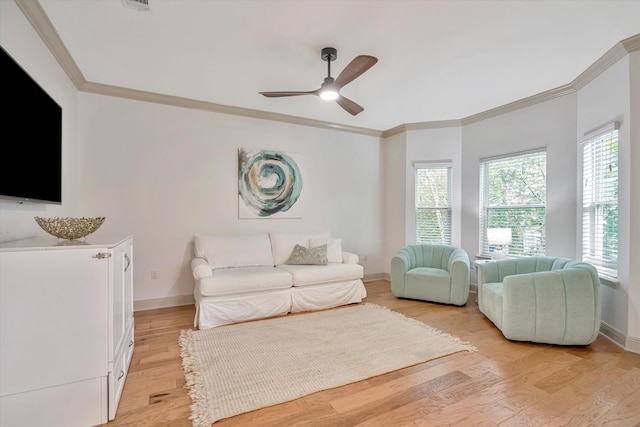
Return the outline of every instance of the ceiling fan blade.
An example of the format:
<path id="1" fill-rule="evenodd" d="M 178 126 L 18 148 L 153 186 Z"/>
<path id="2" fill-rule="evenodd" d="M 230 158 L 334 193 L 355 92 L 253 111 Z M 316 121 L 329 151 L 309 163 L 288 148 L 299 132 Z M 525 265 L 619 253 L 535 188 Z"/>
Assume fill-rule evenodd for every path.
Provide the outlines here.
<path id="1" fill-rule="evenodd" d="M 356 103 L 343 96 L 339 96 L 336 100 L 336 101 L 341 107 L 352 115 L 354 116 L 358 114 L 364 110 L 365 109 Z"/>
<path id="2" fill-rule="evenodd" d="M 318 89 L 313 91 L 290 91 L 268 92 L 258 92 L 261 94 L 266 97 L 285 97 L 289 96 L 308 95 L 314 95 L 318 93 Z"/>
<path id="3" fill-rule="evenodd" d="M 377 63 L 378 59 L 372 56 L 366 55 L 360 55 L 353 59 L 338 76 L 335 80 L 334 85 L 340 88 L 349 83 L 361 75 Z"/>

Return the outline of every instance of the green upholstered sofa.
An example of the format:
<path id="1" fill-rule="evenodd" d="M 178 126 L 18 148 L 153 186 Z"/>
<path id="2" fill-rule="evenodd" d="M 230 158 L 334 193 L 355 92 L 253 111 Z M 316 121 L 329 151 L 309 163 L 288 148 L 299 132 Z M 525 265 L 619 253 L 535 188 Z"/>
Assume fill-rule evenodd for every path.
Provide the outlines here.
<path id="1" fill-rule="evenodd" d="M 480 311 L 489 318 L 507 339 L 563 345 L 587 345 L 595 340 L 599 332 L 601 316 L 600 286 L 597 271 L 592 265 L 572 259 L 552 257 L 527 257 L 488 262 L 478 266 L 478 303 Z"/>
<path id="2" fill-rule="evenodd" d="M 461 306 L 466 303 L 469 295 L 469 279 L 470 271 L 468 255 L 463 249 L 445 245 L 418 244 L 405 246 L 397 252 L 391 261 L 391 289 L 394 296 L 404 298 L 422 300 Z"/>

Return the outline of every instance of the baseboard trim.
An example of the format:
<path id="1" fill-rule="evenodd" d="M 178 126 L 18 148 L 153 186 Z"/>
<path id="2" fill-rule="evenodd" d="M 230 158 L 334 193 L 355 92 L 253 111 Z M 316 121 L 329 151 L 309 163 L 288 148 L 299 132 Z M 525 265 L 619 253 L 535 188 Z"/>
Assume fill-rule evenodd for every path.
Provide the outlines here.
<path id="1" fill-rule="evenodd" d="M 612 326 L 601 320 L 600 329 L 599 333 L 620 347 L 626 349 L 625 345 L 627 338 L 623 333 Z"/>
<path id="2" fill-rule="evenodd" d="M 140 300 L 134 301 L 134 312 L 162 308 L 174 307 L 176 306 L 191 305 L 195 303 L 193 295 L 180 295 L 168 297 Z"/>
<path id="3" fill-rule="evenodd" d="M 385 280 L 385 273 L 374 273 L 376 274 L 372 274 L 364 275 L 363 279 L 362 279 L 364 283 L 379 280 Z"/>
<path id="4" fill-rule="evenodd" d="M 134 301 L 134 312 L 179 306 L 190 305 L 195 303 L 193 295 L 180 295 L 175 296 Z M 622 348 L 628 351 L 640 354 L 640 338 L 625 335 L 614 327 L 602 321 L 600 327 L 600 334 Z M 377 274 L 365 275 L 362 282 L 369 282 L 379 280 L 385 280 L 390 281 L 390 275 L 387 273 L 375 273 Z M 470 284 L 470 292 L 475 293 L 477 288 L 476 284 Z"/>
<path id="5" fill-rule="evenodd" d="M 640 354 L 640 338 L 636 337 L 627 336 L 625 349 L 628 351 Z"/>
<path id="6" fill-rule="evenodd" d="M 180 296 L 175 296 L 134 301 L 134 312 L 155 309 L 187 305 L 191 305 L 195 303 L 193 295 L 178 295 Z M 379 280 L 385 280 L 385 273 L 379 273 L 375 274 L 365 275 L 363 278 L 363 282 L 369 282 Z M 387 277 L 386 280 L 390 280 Z"/>

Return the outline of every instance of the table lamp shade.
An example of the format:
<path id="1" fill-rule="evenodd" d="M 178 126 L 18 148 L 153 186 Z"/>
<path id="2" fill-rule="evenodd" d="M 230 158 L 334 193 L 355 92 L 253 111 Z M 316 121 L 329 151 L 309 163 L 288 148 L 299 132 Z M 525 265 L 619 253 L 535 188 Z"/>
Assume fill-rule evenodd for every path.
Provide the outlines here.
<path id="1" fill-rule="evenodd" d="M 509 228 L 488 228 L 487 231 L 487 241 L 489 245 L 499 246 L 510 245 L 512 242 L 512 230 Z"/>

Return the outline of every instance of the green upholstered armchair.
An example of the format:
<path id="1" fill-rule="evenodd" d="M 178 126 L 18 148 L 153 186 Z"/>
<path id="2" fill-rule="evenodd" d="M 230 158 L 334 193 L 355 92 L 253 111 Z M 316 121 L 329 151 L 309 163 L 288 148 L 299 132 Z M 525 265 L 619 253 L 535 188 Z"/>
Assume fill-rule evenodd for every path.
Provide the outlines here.
<path id="1" fill-rule="evenodd" d="M 469 295 L 469 284 L 470 268 L 468 255 L 463 249 L 445 245 L 418 244 L 406 246 L 398 251 L 391 261 L 391 289 L 394 296 L 404 298 L 422 300 L 461 306 L 466 303 Z"/>
<path id="2" fill-rule="evenodd" d="M 478 266 L 478 303 L 480 311 L 488 317 L 509 340 L 527 341 L 563 345 L 587 345 L 595 340 L 599 332 L 601 316 L 600 284 L 597 270 L 592 265 L 571 259 L 550 257 L 527 257 L 489 262 Z"/>

